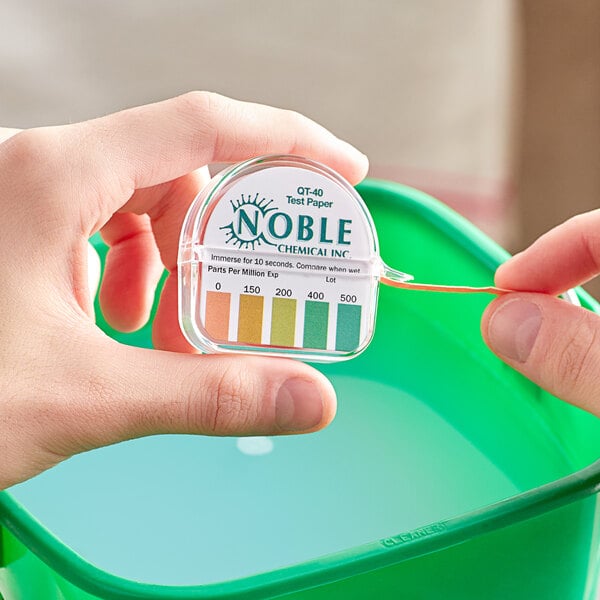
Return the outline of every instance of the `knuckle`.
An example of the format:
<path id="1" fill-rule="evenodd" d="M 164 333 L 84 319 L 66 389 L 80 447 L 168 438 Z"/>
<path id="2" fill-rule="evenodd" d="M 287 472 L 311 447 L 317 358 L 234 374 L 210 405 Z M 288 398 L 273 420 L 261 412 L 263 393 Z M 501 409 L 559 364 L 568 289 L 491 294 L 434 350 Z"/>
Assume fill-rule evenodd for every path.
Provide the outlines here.
<path id="1" fill-rule="evenodd" d="M 292 154 L 297 154 L 300 146 L 303 152 L 306 147 L 313 146 L 315 144 L 313 137 L 322 133 L 319 126 L 309 118 L 299 112 L 291 110 L 284 110 L 282 119 L 283 121 L 282 125 L 288 139 L 288 152 Z"/>
<path id="2" fill-rule="evenodd" d="M 19 211 L 15 211 L 15 219 L 29 218 L 29 225 L 36 235 L 45 235 L 49 233 L 47 214 L 50 210 L 55 217 L 54 222 L 60 223 L 60 228 L 53 228 L 54 233 L 62 232 L 70 224 L 66 218 L 70 208 L 67 197 L 73 193 L 73 153 L 69 151 L 69 140 L 64 127 L 49 127 L 26 130 L 18 133 L 2 145 L 2 168 L 12 174 L 10 185 L 14 193 L 25 199 Z M 46 244 L 51 242 L 46 238 Z"/>
<path id="3" fill-rule="evenodd" d="M 228 432 L 246 426 L 250 419 L 248 387 L 240 370 L 229 367 L 225 369 L 215 382 L 212 394 L 212 401 L 208 403 L 212 410 L 209 425 L 212 432 Z"/>
<path id="4" fill-rule="evenodd" d="M 190 151 L 193 156 L 213 156 L 219 151 L 219 147 L 222 141 L 219 137 L 219 123 L 224 119 L 225 103 L 224 97 L 214 92 L 200 91 L 192 91 L 177 97 L 178 108 L 182 115 L 193 122 L 193 130 L 195 134 L 190 137 Z"/>
<path id="5" fill-rule="evenodd" d="M 55 134 L 48 128 L 37 128 L 22 131 L 16 134 L 3 144 L 4 149 L 12 163 L 21 171 L 24 171 L 30 174 L 38 172 L 43 169 L 52 169 L 59 156 L 58 145 Z"/>
<path id="6" fill-rule="evenodd" d="M 197 117 L 205 120 L 214 114 L 220 112 L 223 102 L 223 97 L 217 93 L 206 91 L 191 91 L 180 96 L 176 99 L 180 105 L 183 112 L 189 114 L 193 117 Z"/>
<path id="7" fill-rule="evenodd" d="M 207 390 L 208 394 L 206 401 L 204 420 L 207 429 L 212 433 L 227 433 L 239 429 L 243 429 L 251 420 L 251 404 L 250 400 L 252 390 L 248 390 L 248 383 L 244 377 L 242 371 L 229 365 L 215 378 Z"/>
<path id="8" fill-rule="evenodd" d="M 565 341 L 559 354 L 554 371 L 554 377 L 557 387 L 573 390 L 579 389 L 584 384 L 589 368 L 589 364 L 595 354 L 598 342 L 598 332 L 591 322 L 587 315 L 583 315 L 571 329 L 571 334 Z"/>
<path id="9" fill-rule="evenodd" d="M 199 361 L 190 373 L 189 366 L 175 380 L 181 382 L 176 394 L 177 400 L 171 403 L 171 420 L 178 428 L 183 427 L 185 431 L 215 435 L 230 435 L 251 430 L 261 417 L 262 403 L 255 401 L 259 390 L 259 382 L 248 376 L 248 370 L 242 368 L 238 361 L 219 358 L 213 361 L 208 356 L 205 360 Z"/>
<path id="10" fill-rule="evenodd" d="M 287 126 L 291 129 L 297 129 L 310 126 L 311 122 L 309 118 L 296 111 L 292 110 L 284 110 L 284 119 Z"/>

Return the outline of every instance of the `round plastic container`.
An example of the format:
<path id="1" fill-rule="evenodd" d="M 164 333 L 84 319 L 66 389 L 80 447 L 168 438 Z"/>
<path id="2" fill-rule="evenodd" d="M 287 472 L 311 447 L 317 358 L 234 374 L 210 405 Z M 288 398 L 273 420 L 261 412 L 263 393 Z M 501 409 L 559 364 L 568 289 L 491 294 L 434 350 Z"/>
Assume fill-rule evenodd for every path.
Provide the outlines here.
<path id="1" fill-rule="evenodd" d="M 366 350 L 351 361 L 320 365 L 338 391 L 338 417 L 327 430 L 312 435 L 277 438 L 216 439 L 197 436 L 156 436 L 82 454 L 0 495 L 0 594 L 7 600 L 88 600 L 277 598 L 293 600 L 388 598 L 526 600 L 593 600 L 596 592 L 598 513 L 596 491 L 600 483 L 600 420 L 554 398 L 503 364 L 483 344 L 479 330 L 480 315 L 491 297 L 438 294 L 381 287 L 374 338 Z M 494 270 L 507 254 L 461 218 L 426 195 L 396 184 L 368 181 L 357 188 L 373 215 L 383 260 L 415 274 L 424 281 L 481 286 L 491 284 Z M 128 336 L 113 332 L 99 320 L 108 333 L 126 343 L 149 346 L 149 328 Z M 583 306 L 598 312 L 598 305 L 583 292 L 578 293 Z"/>

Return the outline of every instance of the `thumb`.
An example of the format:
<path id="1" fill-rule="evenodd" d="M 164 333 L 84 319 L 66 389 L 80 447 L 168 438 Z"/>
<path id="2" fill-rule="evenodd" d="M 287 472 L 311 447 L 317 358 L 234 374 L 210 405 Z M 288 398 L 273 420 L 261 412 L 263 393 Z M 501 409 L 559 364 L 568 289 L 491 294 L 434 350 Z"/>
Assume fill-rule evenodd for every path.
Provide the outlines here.
<path id="1" fill-rule="evenodd" d="M 533 293 L 510 293 L 492 302 L 485 311 L 482 322 L 482 333 L 486 342 L 499 357 L 552 394 L 600 416 L 600 317 L 584 308 L 575 306 L 550 295 Z"/>
<path id="2" fill-rule="evenodd" d="M 84 389 L 93 391 L 71 408 L 67 436 L 58 452 L 66 455 L 132 438 L 161 433 L 183 433 L 230 436 L 291 434 L 315 431 L 325 426 L 333 419 L 336 408 L 335 393 L 331 384 L 322 374 L 305 364 L 294 360 L 243 356 L 190 355 L 129 347 L 104 337 L 95 347 L 93 373 L 87 372 L 86 377 L 94 384 Z"/>

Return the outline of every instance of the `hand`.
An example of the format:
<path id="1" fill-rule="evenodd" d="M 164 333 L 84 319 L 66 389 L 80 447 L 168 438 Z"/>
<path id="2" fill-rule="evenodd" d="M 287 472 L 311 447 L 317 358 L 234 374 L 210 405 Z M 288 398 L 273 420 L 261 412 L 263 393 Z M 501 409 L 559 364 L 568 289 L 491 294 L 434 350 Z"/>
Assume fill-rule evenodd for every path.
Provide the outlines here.
<path id="1" fill-rule="evenodd" d="M 171 432 L 231 435 L 298 433 L 317 430 L 330 422 L 335 414 L 335 395 L 331 384 L 318 372 L 297 360 L 194 355 L 178 329 L 176 260 L 179 231 L 188 206 L 207 179 L 206 163 L 238 161 L 266 153 L 295 153 L 324 162 L 355 183 L 364 177 L 368 166 L 366 157 L 311 121 L 295 113 L 231 100 L 214 94 L 198 92 L 83 123 L 20 132 L 0 145 L 0 421 L 0 489 L 15 484 L 78 452 L 139 436 Z M 99 229 L 110 248 L 100 294 L 104 315 L 112 325 L 123 331 L 135 330 L 147 321 L 158 280 L 165 266 L 169 272 L 153 327 L 153 341 L 160 351 L 123 346 L 108 338 L 95 326 L 87 279 L 87 239 Z"/>
<path id="2" fill-rule="evenodd" d="M 600 274 L 600 211 L 594 211 L 573 218 L 544 235 L 530 247 L 501 266 L 497 271 L 495 281 L 499 287 L 524 291 L 505 295 L 493 301 L 484 314 L 482 324 L 483 335 L 490 348 L 503 360 L 553 394 L 600 416 L 600 316 L 583 308 L 572 305 L 555 296 Z"/>

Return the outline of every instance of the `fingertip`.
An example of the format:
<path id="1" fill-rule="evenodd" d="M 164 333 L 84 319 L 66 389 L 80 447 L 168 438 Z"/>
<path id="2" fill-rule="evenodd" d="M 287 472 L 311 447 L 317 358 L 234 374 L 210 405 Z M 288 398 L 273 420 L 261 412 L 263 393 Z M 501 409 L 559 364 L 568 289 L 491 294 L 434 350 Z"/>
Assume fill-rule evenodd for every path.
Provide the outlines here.
<path id="1" fill-rule="evenodd" d="M 480 327 L 481 333 L 485 343 L 489 346 L 488 328 L 490 320 L 493 315 L 501 303 L 509 294 L 506 294 L 495 299 L 487 305 L 482 315 L 480 323 Z"/>
<path id="2" fill-rule="evenodd" d="M 516 279 L 515 274 L 518 274 L 518 269 L 516 272 L 514 268 L 518 268 L 518 263 L 523 252 L 519 252 L 509 258 L 497 268 L 494 278 L 495 286 L 511 289 L 515 287 L 514 283 Z"/>
<path id="3" fill-rule="evenodd" d="M 344 169 L 344 174 L 349 182 L 353 185 L 360 183 L 367 175 L 369 168 L 369 161 L 368 157 L 357 149 L 356 147 L 345 141 L 339 140 L 344 152 L 349 159 L 348 164 Z"/>
<path id="4" fill-rule="evenodd" d="M 100 306 L 107 323 L 117 330 L 126 333 L 135 331 L 144 326 L 149 319 L 154 299 L 155 290 L 163 271 L 158 251 L 150 227 L 150 219 L 145 215 L 127 213 L 115 213 L 102 229 L 102 237 L 110 247 L 106 256 L 104 273 L 99 292 Z"/>
<path id="5" fill-rule="evenodd" d="M 483 313 L 481 318 L 480 327 L 481 333 L 485 343 L 492 351 L 496 352 L 493 342 L 490 337 L 490 324 L 493 318 L 505 304 L 521 297 L 519 293 L 515 292 L 516 293 L 507 293 L 497 297 L 493 301 L 488 304 Z"/>
<path id="6" fill-rule="evenodd" d="M 149 321 L 154 298 L 154 289 L 156 277 L 150 276 L 146 282 L 142 276 L 135 279 L 116 269 L 107 270 L 105 277 L 100 287 L 99 297 L 100 305 L 104 319 L 114 329 L 123 333 L 130 333 L 140 329 Z"/>
<path id="7" fill-rule="evenodd" d="M 336 410 L 336 395 L 333 386 L 325 376 L 311 367 L 302 364 L 301 369 L 295 368 L 282 383 L 277 392 L 275 400 L 275 413 L 276 425 L 280 433 L 293 433 L 297 434 L 314 432 L 324 428 L 333 420 Z"/>
<path id="8" fill-rule="evenodd" d="M 505 360 L 514 363 L 523 364 L 528 360 L 539 333 L 543 318 L 543 311 L 535 294 L 509 294 L 496 301 L 496 305 L 488 307 L 490 312 L 485 315 L 485 322 L 483 331 L 484 339 L 493 352 Z"/>
<path id="9" fill-rule="evenodd" d="M 149 316 L 149 310 L 144 310 L 135 313 L 111 312 L 106 306 L 103 310 L 103 316 L 107 324 L 113 329 L 121 333 L 133 333 L 139 330 L 147 323 Z"/>
<path id="10" fill-rule="evenodd" d="M 323 410 L 321 422 L 318 425 L 316 429 L 319 430 L 325 428 L 334 420 L 337 409 L 337 394 L 330 380 L 321 373 L 317 371 L 316 383 L 319 387 L 320 385 Z"/>
<path id="11" fill-rule="evenodd" d="M 117 331 L 124 333 L 130 333 L 138 330 L 146 324 L 150 316 L 153 298 L 152 291 L 140 289 L 138 283 L 129 281 L 122 284 L 117 272 L 113 271 L 109 279 L 106 275 L 100 286 L 99 299 L 103 317 L 108 325 Z"/>

